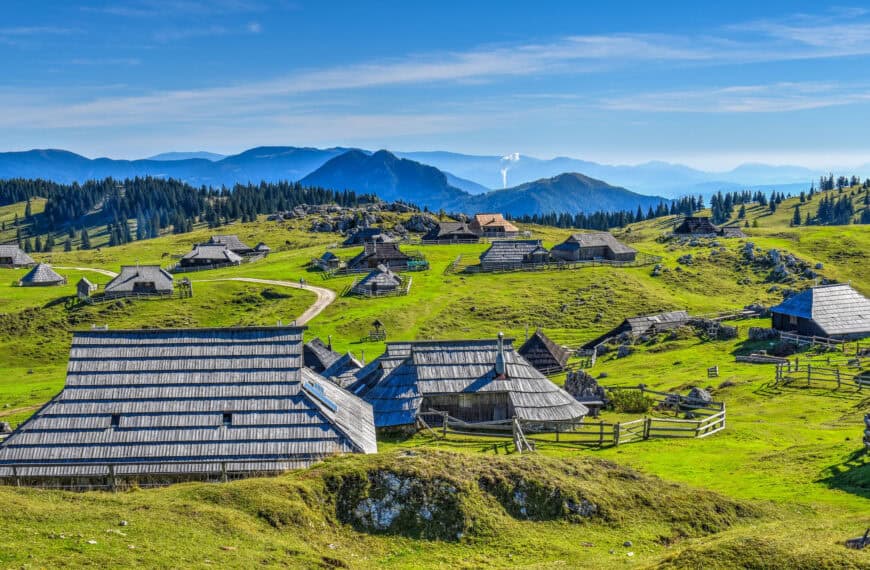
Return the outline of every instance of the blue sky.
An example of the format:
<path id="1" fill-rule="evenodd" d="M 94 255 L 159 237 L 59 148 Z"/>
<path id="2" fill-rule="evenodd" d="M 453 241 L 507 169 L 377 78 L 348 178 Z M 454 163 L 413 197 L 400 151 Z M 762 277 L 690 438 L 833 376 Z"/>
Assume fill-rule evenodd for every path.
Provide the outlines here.
<path id="1" fill-rule="evenodd" d="M 859 5 L 737 0 L 720 4 L 692 2 L 314 2 L 306 0 L 96 0 L 72 1 L 4 0 L 0 10 L 0 150 L 64 148 L 90 156 L 135 158 L 172 150 L 206 150 L 228 154 L 258 145 L 342 146 L 496 154 L 516 152 L 542 157 L 569 156 L 614 164 L 664 160 L 719 170 L 747 161 L 831 168 L 870 163 L 870 10 Z"/>

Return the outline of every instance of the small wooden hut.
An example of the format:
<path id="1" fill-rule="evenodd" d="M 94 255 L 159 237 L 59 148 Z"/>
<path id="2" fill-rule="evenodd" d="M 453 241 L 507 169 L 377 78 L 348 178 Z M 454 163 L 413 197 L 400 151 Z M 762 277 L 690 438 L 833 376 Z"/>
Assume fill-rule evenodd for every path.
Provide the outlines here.
<path id="1" fill-rule="evenodd" d="M 252 248 L 240 240 L 237 235 L 212 235 L 206 245 L 223 245 L 227 247 L 227 249 L 240 256 L 246 256 L 256 253 L 255 248 Z"/>
<path id="2" fill-rule="evenodd" d="M 591 232 L 587 233 L 575 233 L 562 243 L 553 247 L 550 253 L 556 259 L 567 261 L 589 261 L 599 259 L 615 261 L 630 262 L 635 260 L 637 251 L 621 242 L 608 232 Z"/>
<path id="3" fill-rule="evenodd" d="M 864 338 L 870 335 L 870 300 L 859 293 L 848 284 L 834 284 L 813 287 L 790 297 L 778 305 L 770 309 L 773 328 L 782 331 L 795 333 L 806 336 L 818 336 L 844 340 Z"/>
<path id="4" fill-rule="evenodd" d="M 539 327 L 525 342 L 517 352 L 539 371 L 545 374 L 553 374 L 564 370 L 571 352 L 563 347 L 558 345 L 546 336 Z"/>
<path id="5" fill-rule="evenodd" d="M 543 246 L 540 240 L 503 240 L 493 242 L 487 250 L 480 257 L 480 266 L 483 271 L 506 270 L 517 269 L 527 265 L 543 264 L 549 260 L 549 253 Z"/>
<path id="6" fill-rule="evenodd" d="M 172 275 L 158 265 L 137 265 L 133 266 L 122 266 L 119 274 L 104 286 L 104 298 L 130 297 L 135 296 L 171 296 L 174 291 L 174 283 Z"/>
<path id="7" fill-rule="evenodd" d="M 374 227 L 360 229 L 354 233 L 349 234 L 342 244 L 346 246 L 364 245 L 366 242 L 375 241 L 383 242 L 392 241 L 392 239 L 386 234 L 382 228 Z"/>
<path id="8" fill-rule="evenodd" d="M 719 235 L 720 229 L 712 223 L 709 217 L 703 216 L 686 216 L 679 225 L 674 226 L 673 233 L 677 235 Z"/>
<path id="9" fill-rule="evenodd" d="M 77 297 L 81 300 L 87 300 L 91 295 L 97 291 L 98 286 L 90 281 L 86 277 L 82 277 L 77 283 L 76 287 L 77 293 Z"/>
<path id="10" fill-rule="evenodd" d="M 402 270 L 407 269 L 412 258 L 407 254 L 401 251 L 397 243 L 393 242 L 367 241 L 364 245 L 364 250 L 359 254 L 349 261 L 347 265 L 349 269 L 371 269 L 382 265 L 392 269 Z"/>
<path id="11" fill-rule="evenodd" d="M 691 318 L 686 311 L 672 311 L 656 314 L 646 315 L 627 318 L 620 325 L 583 345 L 582 349 L 592 349 L 612 338 L 625 334 L 635 338 L 645 334 L 652 334 L 676 328 L 688 324 Z"/>
<path id="12" fill-rule="evenodd" d="M 376 269 L 367 275 L 353 287 L 352 292 L 359 295 L 370 296 L 379 296 L 392 294 L 398 291 L 403 285 L 402 278 L 387 267 L 383 265 L 379 265 Z"/>
<path id="13" fill-rule="evenodd" d="M 50 265 L 44 263 L 40 263 L 35 266 L 19 280 L 19 286 L 26 287 L 53 286 L 65 285 L 67 282 L 66 278 L 54 271 Z"/>
<path id="14" fill-rule="evenodd" d="M 193 249 L 182 257 L 179 263 L 179 270 L 201 268 L 214 268 L 241 265 L 242 257 L 233 251 L 226 244 L 211 244 L 207 243 L 194 245 Z"/>
<path id="15" fill-rule="evenodd" d="M 473 230 L 466 222 L 456 221 L 450 221 L 440 223 L 421 238 L 424 242 L 447 243 L 477 243 L 481 236 Z"/>
<path id="16" fill-rule="evenodd" d="M 17 268 L 32 267 L 36 265 L 36 262 L 20 248 L 16 245 L 0 245 L 0 267 L 13 268 Z"/>
<path id="17" fill-rule="evenodd" d="M 332 350 L 331 338 L 328 344 L 324 343 L 320 338 L 315 338 L 310 341 L 305 343 L 303 347 L 303 357 L 304 365 L 317 373 L 321 373 L 341 357 L 342 355 Z"/>
<path id="18" fill-rule="evenodd" d="M 514 238 L 519 235 L 519 229 L 513 224 L 505 219 L 502 214 L 496 213 L 481 213 L 475 215 L 469 226 L 472 231 L 480 236 L 488 238 L 500 238 L 505 239 Z"/>

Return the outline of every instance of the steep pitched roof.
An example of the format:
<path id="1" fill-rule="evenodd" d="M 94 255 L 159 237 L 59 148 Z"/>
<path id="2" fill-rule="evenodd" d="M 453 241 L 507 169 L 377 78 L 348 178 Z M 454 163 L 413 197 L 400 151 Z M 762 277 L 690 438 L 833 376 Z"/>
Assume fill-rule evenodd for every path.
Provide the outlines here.
<path id="1" fill-rule="evenodd" d="M 304 365 L 316 372 L 321 373 L 342 356 L 338 353 L 333 351 L 319 338 L 315 338 L 304 344 L 303 351 L 304 361 Z"/>
<path id="2" fill-rule="evenodd" d="M 53 270 L 50 265 L 43 263 L 39 263 L 20 279 L 20 283 L 24 285 L 31 284 L 60 284 L 66 282 L 65 278 Z"/>
<path id="3" fill-rule="evenodd" d="M 364 262 L 368 263 L 372 259 L 380 263 L 394 261 L 405 261 L 410 259 L 410 256 L 401 251 L 398 244 L 394 242 L 369 241 L 371 242 L 366 242 L 364 250 L 347 263 L 349 267 L 354 268 L 360 266 Z"/>
<path id="4" fill-rule="evenodd" d="M 440 239 L 449 239 L 455 236 L 461 239 L 470 239 L 470 236 L 477 237 L 478 234 L 470 228 L 466 222 L 456 221 L 441 222 L 434 228 L 424 235 L 422 239 L 426 241 L 432 241 Z"/>
<path id="5" fill-rule="evenodd" d="M 220 465 L 203 463 L 227 461 L 226 470 L 241 472 L 273 471 L 302 466 L 337 452 L 376 452 L 371 406 L 302 366 L 302 329 L 297 327 L 248 327 L 244 328 L 89 331 L 74 334 L 64 390 L 0 445 L 0 475 L 10 475 L 9 464 L 25 462 L 52 464 L 48 467 L 19 469 L 18 474 L 106 475 L 105 463 L 112 462 L 118 475 L 142 473 L 182 473 L 206 467 L 220 472 Z"/>
<path id="6" fill-rule="evenodd" d="M 847 284 L 837 284 L 812 287 L 787 299 L 770 310 L 773 312 L 813 320 L 827 335 L 846 335 L 870 333 L 870 301 Z"/>
<path id="7" fill-rule="evenodd" d="M 515 225 L 505 219 L 501 213 L 481 213 L 475 215 L 472 223 L 474 227 L 484 228 L 491 227 L 501 227 L 504 232 L 517 232 L 520 230 Z"/>
<path id="8" fill-rule="evenodd" d="M 517 352 L 538 370 L 545 373 L 551 373 L 561 371 L 565 366 L 571 353 L 563 347 L 558 345 L 545 335 L 541 329 L 538 329 L 520 348 Z"/>
<path id="9" fill-rule="evenodd" d="M 571 235 L 565 243 L 575 243 L 579 247 L 606 247 L 615 253 L 636 253 L 636 250 L 624 244 L 618 240 L 608 232 L 590 232 L 588 233 L 576 233 Z"/>
<path id="10" fill-rule="evenodd" d="M 378 265 L 378 267 L 363 278 L 355 287 L 360 288 L 371 288 L 374 284 L 379 288 L 394 288 L 401 285 L 401 278 L 384 265 Z"/>
<path id="11" fill-rule="evenodd" d="M 209 244 L 220 244 L 225 245 L 232 251 L 238 253 L 245 253 L 253 250 L 252 248 L 240 240 L 237 235 L 214 235 L 210 237 Z"/>
<path id="12" fill-rule="evenodd" d="M 674 231 L 674 233 L 683 234 L 711 234 L 719 232 L 719 228 L 712 224 L 709 217 L 699 217 L 691 216 L 685 218 L 679 226 Z"/>
<path id="13" fill-rule="evenodd" d="M 191 251 L 184 255 L 181 259 L 188 260 L 201 260 L 216 263 L 239 263 L 243 259 L 229 247 L 225 244 L 196 244 Z"/>
<path id="14" fill-rule="evenodd" d="M 505 378 L 499 378 L 496 372 L 496 364 L 499 357 L 498 340 L 470 340 L 466 341 L 438 341 L 399 343 L 393 348 L 391 342 L 383 359 L 389 370 L 370 388 L 365 392 L 364 399 L 372 404 L 377 428 L 413 424 L 425 396 L 486 392 L 507 394 L 517 417 L 532 421 L 554 421 L 580 419 L 588 413 L 587 408 L 549 380 L 514 351 L 510 340 L 505 340 L 502 353 L 505 367 Z"/>
<path id="15" fill-rule="evenodd" d="M 367 228 L 363 228 L 355 233 L 348 236 L 343 243 L 345 245 L 357 245 L 362 244 L 367 241 L 391 241 L 382 228 L 374 227 Z"/>
<path id="16" fill-rule="evenodd" d="M 10 258 L 12 261 L 12 265 L 19 266 L 26 266 L 35 264 L 34 260 L 16 245 L 0 245 L 0 258 Z"/>
<path id="17" fill-rule="evenodd" d="M 633 334 L 641 334 L 652 328 L 670 328 L 679 326 L 687 322 L 690 318 L 689 314 L 685 311 L 672 311 L 657 314 L 632 317 L 625 320 L 625 323 Z"/>
<path id="18" fill-rule="evenodd" d="M 156 264 L 136 266 L 122 266 L 120 273 L 105 286 L 104 292 L 108 294 L 115 293 L 134 292 L 137 283 L 154 283 L 155 289 L 159 292 L 173 292 L 173 276 Z"/>
<path id="19" fill-rule="evenodd" d="M 480 257 L 481 263 L 523 263 L 525 256 L 535 253 L 546 253 L 547 250 L 543 247 L 540 240 L 502 240 L 500 241 L 493 241 L 489 248 Z"/>

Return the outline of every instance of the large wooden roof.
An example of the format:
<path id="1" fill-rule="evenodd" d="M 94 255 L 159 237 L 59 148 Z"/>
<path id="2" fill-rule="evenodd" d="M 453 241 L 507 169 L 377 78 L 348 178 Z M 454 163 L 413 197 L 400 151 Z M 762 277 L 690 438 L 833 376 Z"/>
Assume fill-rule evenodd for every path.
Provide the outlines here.
<path id="1" fill-rule="evenodd" d="M 505 340 L 502 353 L 505 366 L 505 378 L 500 378 L 495 369 L 499 353 L 498 340 L 487 340 L 443 341 L 421 341 L 406 343 L 388 343 L 386 353 L 371 366 L 363 368 L 358 375 L 359 381 L 348 389 L 363 394 L 363 398 L 373 405 L 376 427 L 384 427 L 414 424 L 424 396 L 490 392 L 507 393 L 517 418 L 533 421 L 552 421 L 581 419 L 589 411 L 566 392 L 554 384 L 514 351 L 510 340 Z M 377 370 L 379 363 L 383 369 L 379 378 L 373 382 L 371 376 L 378 376 Z"/>
<path id="2" fill-rule="evenodd" d="M 115 464 L 115 474 L 184 473 L 208 463 L 217 471 L 224 460 L 228 471 L 273 471 L 305 465 L 327 455 L 343 452 L 376 452 L 371 406 L 302 366 L 302 327 L 249 327 L 245 328 L 93 331 L 74 334 L 65 389 L 0 445 L 0 476 L 10 476 L 12 464 L 43 463 L 50 466 L 18 469 L 18 475 L 105 475 L 107 463 Z"/>
<path id="3" fill-rule="evenodd" d="M 865 333 L 870 334 L 870 301 L 847 284 L 837 284 L 812 287 L 783 301 L 780 305 L 771 308 L 771 312 L 813 320 L 827 335 L 853 335 Z"/>

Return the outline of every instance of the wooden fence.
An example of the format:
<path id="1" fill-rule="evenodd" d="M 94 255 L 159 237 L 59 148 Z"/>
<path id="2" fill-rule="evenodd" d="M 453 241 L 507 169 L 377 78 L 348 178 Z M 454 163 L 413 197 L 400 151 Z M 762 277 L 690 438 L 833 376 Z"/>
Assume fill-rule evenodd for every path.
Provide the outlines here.
<path id="1" fill-rule="evenodd" d="M 640 267 L 653 265 L 661 261 L 662 257 L 645 254 L 639 254 L 634 261 L 618 261 L 599 259 L 587 261 L 565 262 L 522 263 L 496 267 L 486 268 L 479 264 L 466 266 L 462 271 L 468 273 L 502 273 L 528 271 L 575 270 L 596 267 Z"/>
<path id="2" fill-rule="evenodd" d="M 719 432 L 726 427 L 726 411 L 723 403 L 721 409 L 698 419 L 685 419 L 658 417 L 646 417 L 624 422 L 550 421 L 546 422 L 523 420 L 516 418 L 501 421 L 469 423 L 450 416 L 447 412 L 432 410 L 419 414 L 419 426 L 435 437 L 447 439 L 451 436 L 468 436 L 512 440 L 517 452 L 534 451 L 537 445 L 546 443 L 566 446 L 589 447 L 605 447 L 662 438 L 683 438 L 700 439 Z"/>
<path id="3" fill-rule="evenodd" d="M 401 285 L 393 290 L 380 290 L 373 292 L 355 289 L 360 280 L 356 279 L 341 292 L 341 296 L 352 296 L 364 298 L 376 298 L 402 296 L 408 295 L 410 291 L 412 283 L 412 278 L 408 277 L 407 279 L 403 279 Z"/>
<path id="4" fill-rule="evenodd" d="M 782 385 L 815 387 L 823 387 L 833 389 L 839 389 L 845 386 L 850 387 L 855 387 L 860 391 L 864 388 L 870 388 L 870 370 L 866 370 L 859 367 L 822 366 L 808 362 L 801 363 L 796 361 L 793 365 L 790 361 L 785 364 L 778 364 L 776 368 L 775 385 Z"/>
<path id="5" fill-rule="evenodd" d="M 863 442 L 866 449 L 870 450 L 870 412 L 864 416 L 864 423 Z"/>

